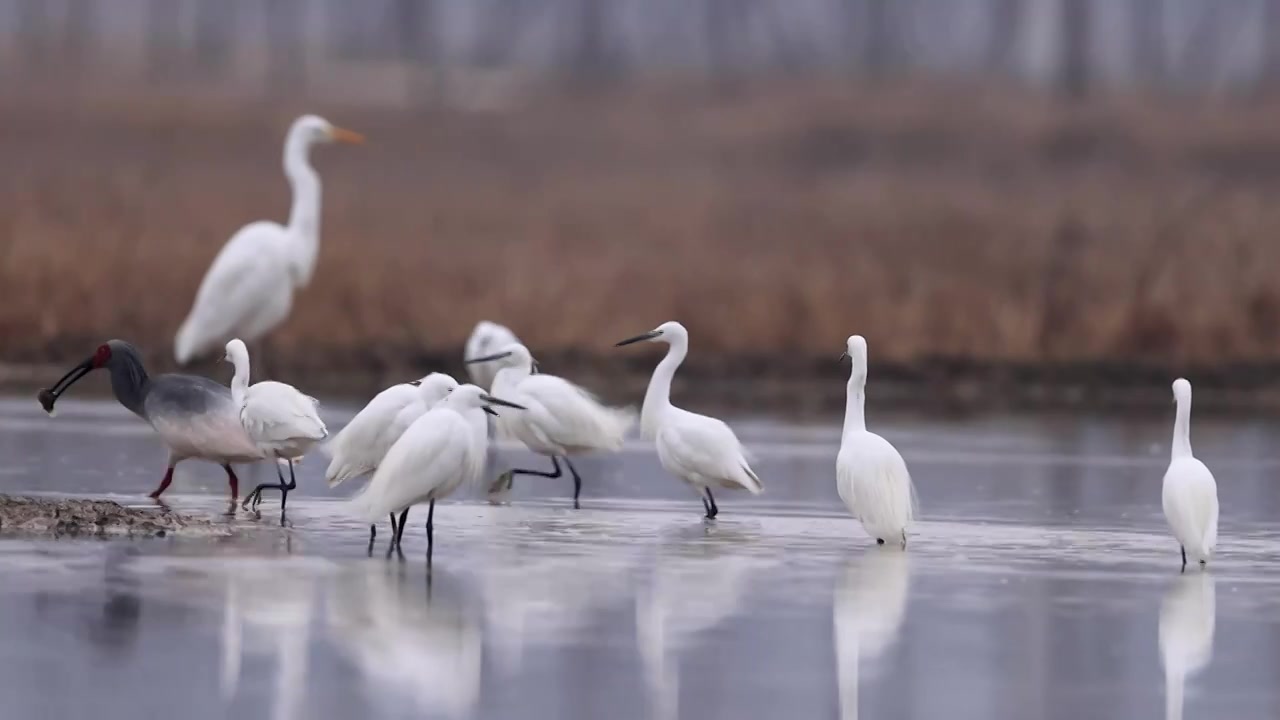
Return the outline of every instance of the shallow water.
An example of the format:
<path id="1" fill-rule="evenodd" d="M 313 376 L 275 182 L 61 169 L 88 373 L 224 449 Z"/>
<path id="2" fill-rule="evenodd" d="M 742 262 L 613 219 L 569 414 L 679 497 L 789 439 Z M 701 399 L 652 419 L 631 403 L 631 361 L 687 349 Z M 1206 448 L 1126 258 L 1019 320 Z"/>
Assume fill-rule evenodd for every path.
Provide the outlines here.
<path id="1" fill-rule="evenodd" d="M 872 422 L 904 452 L 918 485 L 924 518 L 905 553 L 873 547 L 842 510 L 831 479 L 838 429 L 735 422 L 768 487 L 760 498 L 720 493 L 721 519 L 705 525 L 697 498 L 664 474 L 643 442 L 616 456 L 583 459 L 583 510 L 567 508 L 568 481 L 521 478 L 508 506 L 489 506 L 477 492 L 437 507 L 435 567 L 425 568 L 424 512 L 411 517 L 405 561 L 385 559 L 382 541 L 369 554 L 367 528 L 348 518 L 323 484 L 319 457 L 304 464 L 285 528 L 233 540 L 128 540 L 0 538 L 0 692 L 6 717 L 67 717 L 89 708 L 100 719 L 178 715 L 193 718 L 776 718 L 1053 718 L 1114 717 L 1273 718 L 1280 715 L 1280 552 L 1277 426 L 1262 422 L 1196 421 L 1194 446 L 1218 476 L 1223 513 L 1220 553 L 1210 572 L 1177 575 L 1177 547 L 1165 531 L 1158 498 L 1168 443 L 1166 423 L 1079 418 L 993 418 L 943 423 L 873 417 Z M 115 405 L 64 401 L 53 420 L 29 402 L 0 403 L 0 491 L 94 494 L 141 505 L 162 474 L 164 453 L 148 429 Z M 219 468 L 194 462 L 182 465 L 168 499 L 172 507 L 240 524 L 279 528 L 273 495 L 260 518 L 241 512 L 226 520 L 225 481 Z M 495 462 L 543 463 L 506 447 Z"/>

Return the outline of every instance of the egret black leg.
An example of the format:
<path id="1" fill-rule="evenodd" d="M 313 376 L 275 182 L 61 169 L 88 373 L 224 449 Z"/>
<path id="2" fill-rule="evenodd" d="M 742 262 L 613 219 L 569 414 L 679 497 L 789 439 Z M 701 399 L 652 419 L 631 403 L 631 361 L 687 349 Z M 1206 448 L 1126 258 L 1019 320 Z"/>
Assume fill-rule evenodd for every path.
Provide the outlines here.
<path id="1" fill-rule="evenodd" d="M 255 511 L 262 502 L 262 490 L 275 488 L 283 491 L 289 486 L 285 483 L 283 475 L 277 462 L 276 467 L 278 479 L 278 484 L 264 483 L 259 485 L 251 492 L 246 496 L 242 506 L 243 509 L 250 509 L 251 504 Z"/>
<path id="2" fill-rule="evenodd" d="M 1185 547 L 1181 547 L 1182 569 L 1185 570 L 1187 564 L 1187 560 L 1186 556 Z"/>
<path id="3" fill-rule="evenodd" d="M 401 513 L 398 524 L 396 526 L 394 544 L 398 549 L 400 546 L 403 533 L 406 527 L 406 523 L 409 512 L 409 508 L 405 508 Z"/>
<path id="4" fill-rule="evenodd" d="M 510 471 L 513 477 L 516 475 L 528 475 L 553 479 L 562 477 L 562 472 L 558 460 L 556 456 L 550 456 L 553 463 L 553 471 L 549 472 L 525 469 L 513 469 Z"/>
<path id="5" fill-rule="evenodd" d="M 281 503 L 281 524 L 283 525 L 285 521 L 285 508 L 288 492 L 296 488 L 296 482 L 294 468 L 294 464 L 292 460 L 289 461 L 290 473 L 290 480 L 288 485 L 281 487 L 282 494 Z"/>
<path id="6" fill-rule="evenodd" d="M 711 510 L 710 506 L 707 502 L 705 495 L 701 495 L 700 499 L 704 507 L 704 512 L 707 518 L 711 517 Z"/>
<path id="7" fill-rule="evenodd" d="M 574 488 L 573 501 L 575 509 L 580 509 L 579 499 L 582 483 L 580 476 L 567 456 L 563 458 L 572 476 L 574 483 Z"/>
<path id="8" fill-rule="evenodd" d="M 433 519 L 435 500 L 431 499 L 429 506 L 429 512 L 426 524 L 426 530 L 428 541 L 428 547 L 427 560 L 429 566 L 431 564 L 433 548 Z"/>
<path id="9" fill-rule="evenodd" d="M 709 487 L 704 488 L 706 498 L 707 516 L 706 514 L 707 519 L 714 519 L 718 514 L 718 508 L 711 491 Z"/>

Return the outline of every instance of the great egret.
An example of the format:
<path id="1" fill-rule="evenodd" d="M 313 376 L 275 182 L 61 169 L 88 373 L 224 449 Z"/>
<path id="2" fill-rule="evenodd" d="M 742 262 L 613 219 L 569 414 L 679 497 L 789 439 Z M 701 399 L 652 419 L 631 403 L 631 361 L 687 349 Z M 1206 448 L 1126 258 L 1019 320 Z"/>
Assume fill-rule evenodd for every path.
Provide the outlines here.
<path id="1" fill-rule="evenodd" d="M 479 409 L 488 403 L 524 410 L 521 406 L 488 395 L 476 385 L 461 385 L 411 424 L 386 454 L 365 490 L 351 501 L 352 510 L 371 524 L 384 515 L 401 512 L 391 547 L 398 550 L 406 524 L 409 507 L 422 502 L 430 502 L 430 507 L 426 526 L 428 541 L 428 562 L 433 551 L 433 518 L 435 501 L 447 496 L 463 484 L 477 479 L 483 473 L 488 436 L 477 434 L 467 416 L 468 411 Z"/>
<path id="2" fill-rule="evenodd" d="M 505 326 L 483 319 L 476 325 L 465 346 L 464 353 L 464 360 L 473 383 L 488 391 L 492 391 L 492 386 L 495 376 L 502 366 L 496 362 L 487 362 L 479 360 L 482 356 L 491 355 L 508 346 L 519 343 L 518 339 L 512 331 Z"/>
<path id="3" fill-rule="evenodd" d="M 545 374 L 533 374 L 534 361 L 527 347 L 517 343 L 502 348 L 499 352 L 474 358 L 469 363 L 497 363 L 499 368 L 492 384 L 492 393 L 527 407 L 525 412 L 502 415 L 495 420 L 502 435 L 520 440 L 532 452 L 550 457 L 554 465 L 551 472 L 515 468 L 505 473 L 495 485 L 509 489 L 515 474 L 551 478 L 562 477 L 558 458 L 563 458 L 574 480 L 573 507 L 578 508 L 582 480 L 568 456 L 596 451 L 617 451 L 622 448 L 624 437 L 634 420 L 634 412 L 629 409 L 608 407 L 599 402 L 591 393 L 561 378 Z"/>
<path id="4" fill-rule="evenodd" d="M 182 374 L 149 375 L 136 348 L 127 342 L 116 339 L 99 346 L 93 354 L 62 377 L 49 389 L 41 390 L 38 396 L 42 406 L 52 417 L 56 400 L 77 381 L 93 370 L 105 367 L 109 371 L 113 393 L 120 404 L 152 426 L 169 451 L 167 469 L 159 486 L 149 497 L 159 498 L 171 484 L 175 467 L 182 460 L 195 458 L 217 463 L 226 471 L 233 503 L 238 498 L 238 479 L 230 463 L 255 462 L 264 458 L 262 451 L 252 442 L 240 422 L 239 411 L 228 388 L 208 378 Z"/>
<path id="5" fill-rule="evenodd" d="M 313 115 L 304 115 L 294 122 L 286 137 L 284 148 L 284 170 L 293 190 L 293 202 L 287 226 L 264 220 L 244 226 L 223 246 L 203 278 L 192 308 L 175 337 L 175 358 L 180 365 L 209 352 L 235 336 L 254 343 L 285 320 L 290 311 L 294 292 L 310 283 L 318 255 L 321 206 L 321 182 L 309 161 L 309 150 L 312 144 L 330 142 L 361 143 L 364 137 Z"/>
<path id="6" fill-rule="evenodd" d="M 1215 549 L 1218 531 L 1219 507 L 1215 478 L 1204 464 L 1193 456 L 1189 435 L 1189 428 L 1192 392 L 1190 382 L 1180 377 L 1172 385 L 1176 406 L 1170 465 L 1163 478 L 1162 502 L 1164 513 L 1175 537 L 1181 545 L 1182 566 L 1185 570 L 1189 551 L 1193 560 L 1205 565 Z"/>
<path id="7" fill-rule="evenodd" d="M 867 430 L 865 418 L 865 388 L 868 371 L 867 343 L 861 335 L 849 336 L 844 356 L 851 358 L 851 374 L 847 386 L 846 410 L 841 444 L 836 463 L 838 493 L 848 509 L 878 544 L 884 544 L 887 538 L 900 539 L 904 548 L 907 542 L 907 533 L 914 516 L 914 489 L 905 463 L 899 452 L 884 438 Z"/>
<path id="8" fill-rule="evenodd" d="M 679 322 L 669 321 L 648 332 L 616 343 L 621 346 L 644 341 L 667 342 L 670 349 L 655 370 L 649 383 L 641 413 L 641 431 L 645 437 L 654 439 L 659 459 L 664 469 L 693 486 L 701 494 L 707 519 L 714 519 L 719 512 L 711 491 L 712 487 L 744 489 L 755 495 L 763 491 L 763 483 L 751 468 L 741 445 L 733 431 L 722 421 L 675 407 L 670 400 L 672 378 L 688 352 L 688 332 Z"/>
<path id="9" fill-rule="evenodd" d="M 239 412 L 240 421 L 249 438 L 258 446 L 265 457 L 287 462 L 290 470 L 290 480 L 286 485 L 277 462 L 278 485 L 261 484 L 245 497 L 244 508 L 252 501 L 255 507 L 261 502 L 262 490 L 276 487 L 282 491 L 281 505 L 282 521 L 288 492 L 296 488 L 294 462 L 327 436 L 327 429 L 318 414 L 318 401 L 287 384 L 271 381 L 260 382 L 249 386 L 250 364 L 247 348 L 242 340 L 235 338 L 227 343 L 225 359 L 234 365 L 235 371 L 231 386 L 232 399 Z"/>

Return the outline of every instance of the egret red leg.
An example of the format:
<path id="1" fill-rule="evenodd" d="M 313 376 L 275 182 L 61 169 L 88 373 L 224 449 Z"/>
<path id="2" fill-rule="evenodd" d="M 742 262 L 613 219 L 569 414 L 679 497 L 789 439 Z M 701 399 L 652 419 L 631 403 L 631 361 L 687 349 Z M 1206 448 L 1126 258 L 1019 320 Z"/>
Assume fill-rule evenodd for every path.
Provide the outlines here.
<path id="1" fill-rule="evenodd" d="M 157 499 L 165 492 L 172 482 L 172 478 L 174 471 L 174 467 L 172 465 L 168 467 L 166 472 L 159 487 L 149 495 L 153 499 Z"/>

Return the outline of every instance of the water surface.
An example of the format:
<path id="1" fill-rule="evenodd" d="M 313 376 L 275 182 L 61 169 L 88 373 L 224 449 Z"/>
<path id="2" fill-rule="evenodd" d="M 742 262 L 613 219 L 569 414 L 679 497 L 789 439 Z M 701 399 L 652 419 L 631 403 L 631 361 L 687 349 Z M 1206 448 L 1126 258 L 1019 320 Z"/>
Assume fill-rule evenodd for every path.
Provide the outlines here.
<path id="1" fill-rule="evenodd" d="M 1209 573 L 1178 574 L 1177 547 L 1165 530 L 1158 500 L 1168 444 L 1166 423 L 1082 418 L 985 418 L 952 423 L 873 417 L 871 422 L 902 450 L 918 484 L 924 518 L 905 553 L 873 547 L 837 501 L 832 473 L 839 428 L 735 422 L 768 488 L 760 498 L 721 493 L 721 518 L 705 524 L 697 498 L 662 472 L 649 448 L 637 440 L 618 456 L 583 459 L 583 510 L 568 508 L 568 480 L 519 479 L 509 505 L 489 505 L 477 490 L 436 508 L 436 561 L 427 572 L 422 511 L 411 517 L 404 560 L 389 559 L 323 484 L 320 458 L 305 462 L 283 531 L 271 496 L 260 517 L 228 509 L 221 469 L 195 462 L 182 465 L 168 500 L 174 508 L 264 530 L 236 539 L 112 540 L 0 536 L 0 691 L 7 717 L 67 717 L 91 710 L 101 720 L 178 714 L 191 718 L 853 718 L 1066 718 L 1099 717 L 1273 718 L 1280 715 L 1280 533 L 1275 530 L 1279 427 L 1265 422 L 1196 421 L 1194 446 L 1218 476 L 1223 513 L 1220 554 Z M 26 400 L 0 404 L 0 491 L 96 495 L 141 505 L 162 476 L 165 454 L 147 428 L 115 405 L 66 400 L 51 420 Z M 548 464 L 504 446 L 494 463 Z M 242 473 L 244 485 L 268 478 L 264 467 Z"/>

